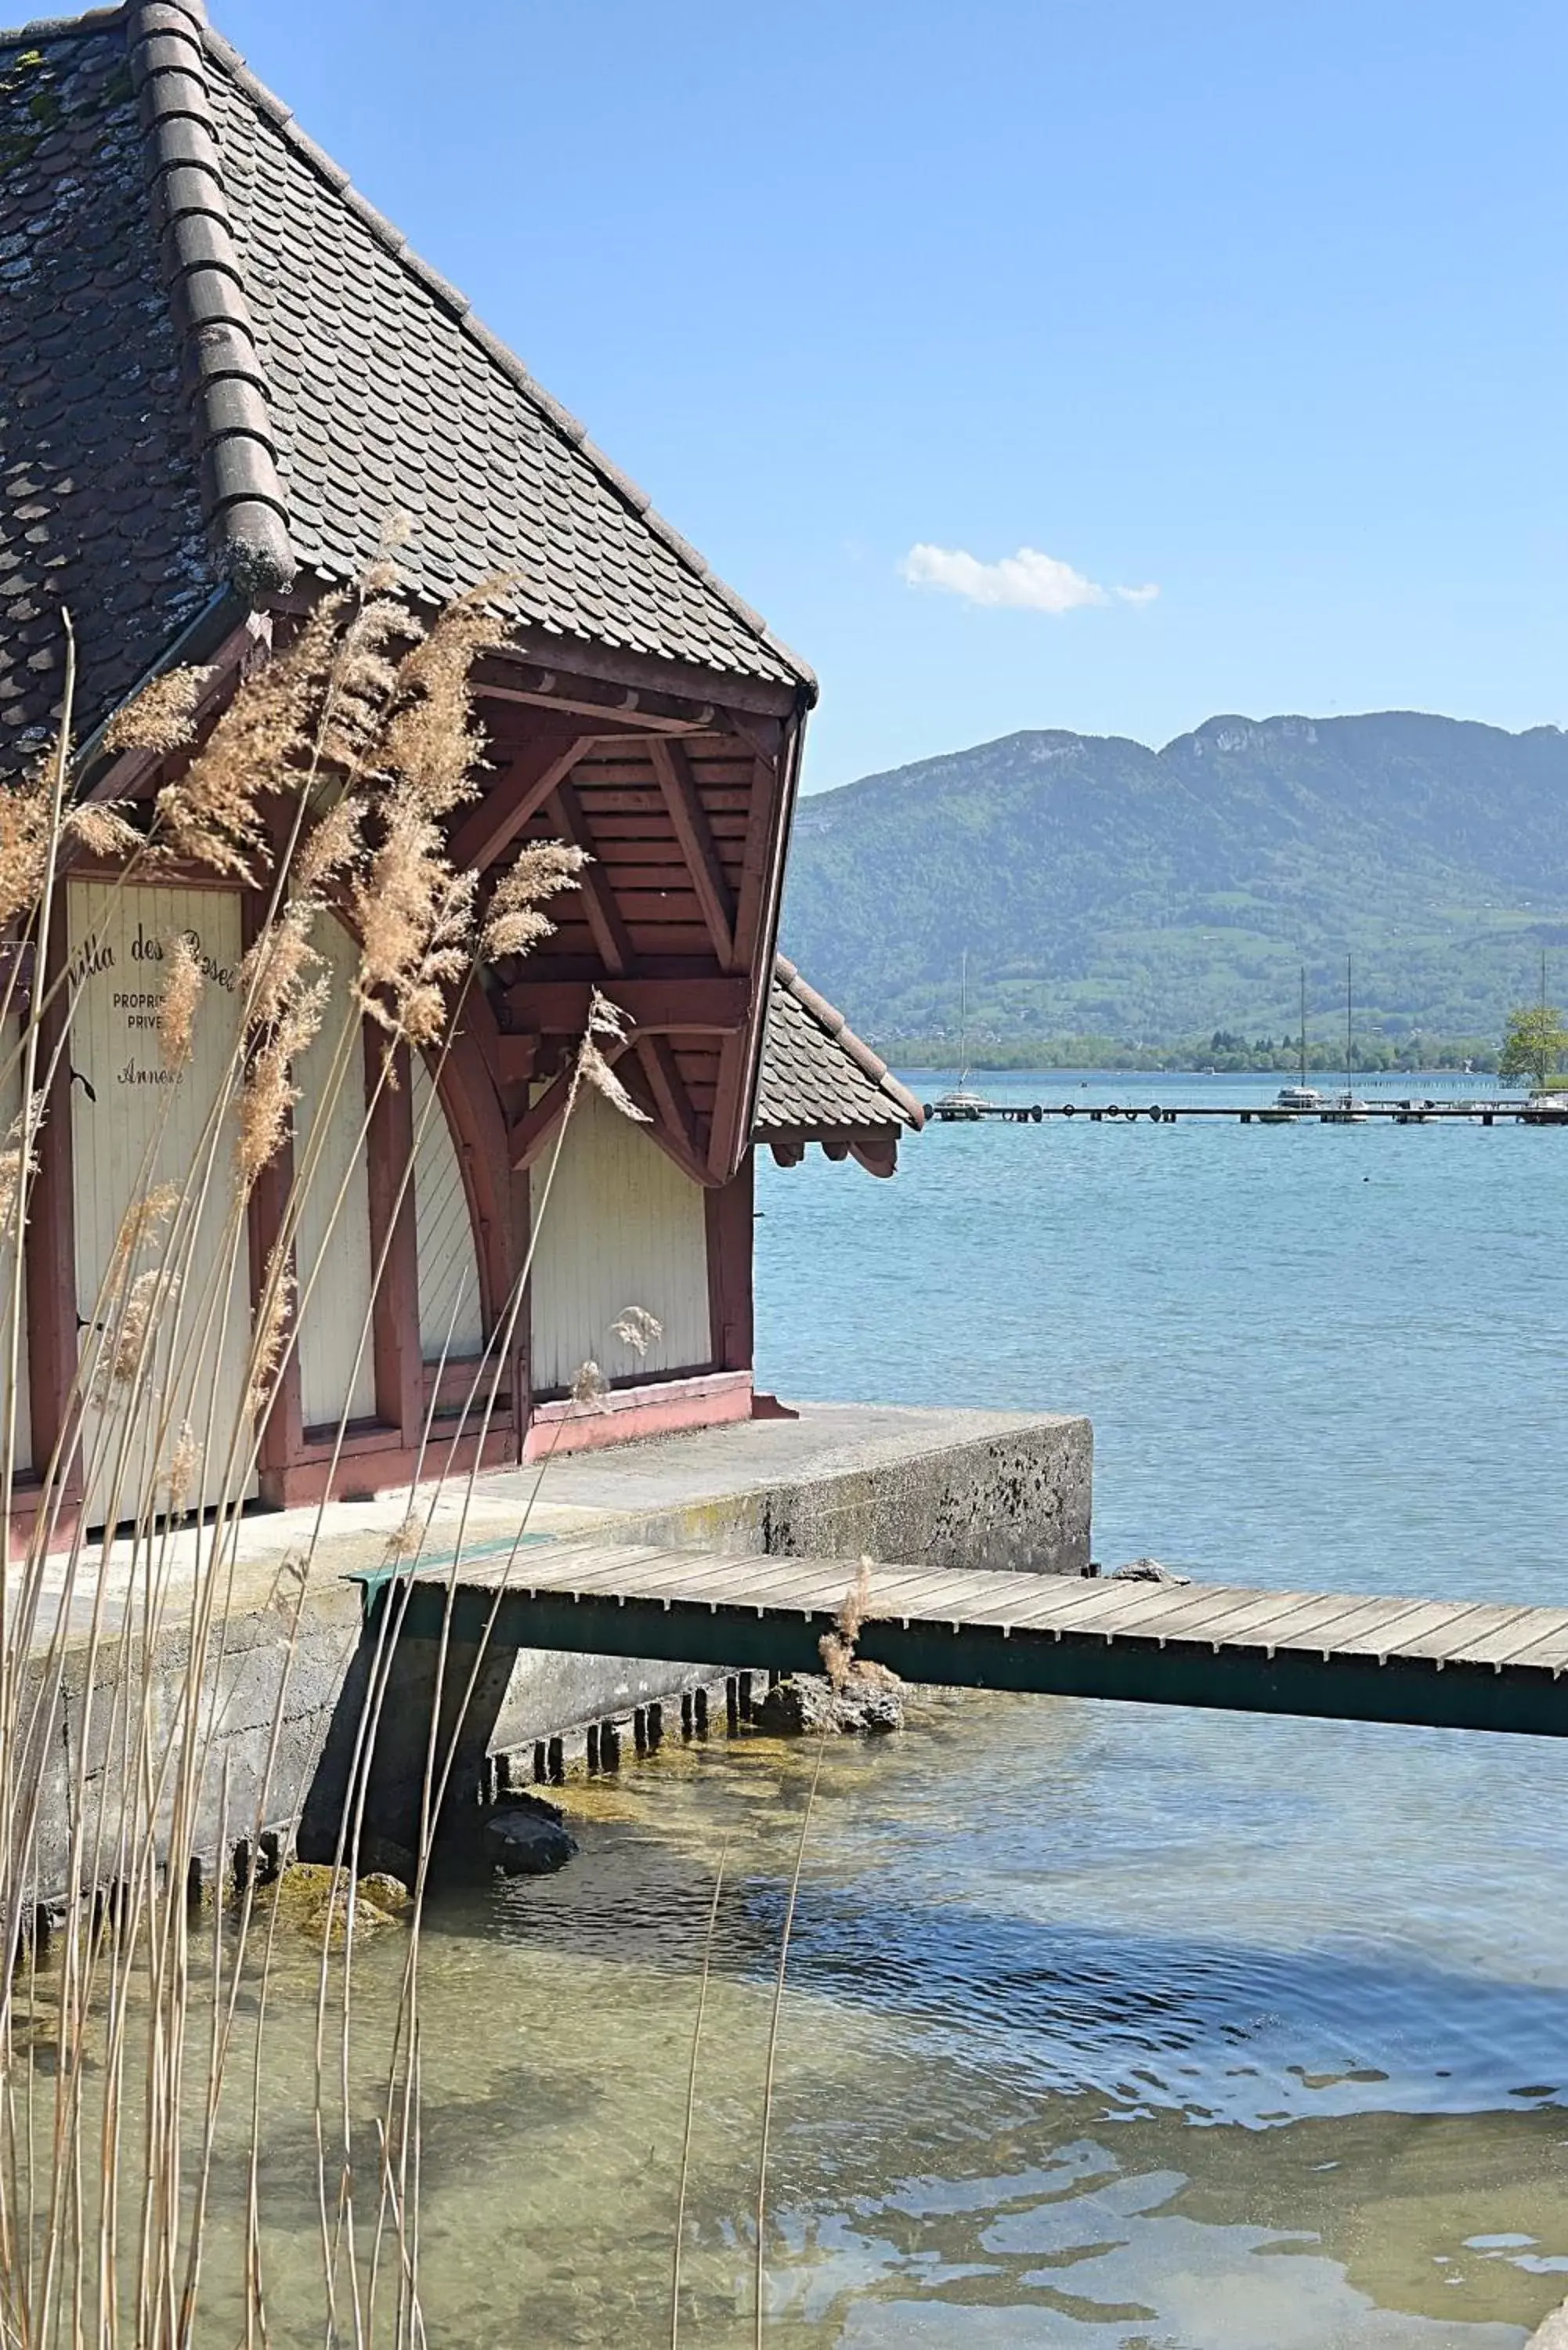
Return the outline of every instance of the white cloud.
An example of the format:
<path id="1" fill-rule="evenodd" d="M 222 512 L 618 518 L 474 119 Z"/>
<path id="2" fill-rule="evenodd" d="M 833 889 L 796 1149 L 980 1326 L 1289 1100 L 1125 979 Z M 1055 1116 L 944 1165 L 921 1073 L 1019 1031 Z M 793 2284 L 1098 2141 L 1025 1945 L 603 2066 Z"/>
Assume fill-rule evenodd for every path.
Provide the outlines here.
<path id="1" fill-rule="evenodd" d="M 966 551 L 921 543 L 912 547 L 902 562 L 902 576 L 907 583 L 958 595 L 980 606 L 1035 609 L 1057 616 L 1085 606 L 1105 606 L 1112 598 L 1139 605 L 1153 600 L 1160 590 L 1154 585 L 1109 591 L 1085 577 L 1067 563 L 1028 546 L 993 563 L 985 563 Z"/>

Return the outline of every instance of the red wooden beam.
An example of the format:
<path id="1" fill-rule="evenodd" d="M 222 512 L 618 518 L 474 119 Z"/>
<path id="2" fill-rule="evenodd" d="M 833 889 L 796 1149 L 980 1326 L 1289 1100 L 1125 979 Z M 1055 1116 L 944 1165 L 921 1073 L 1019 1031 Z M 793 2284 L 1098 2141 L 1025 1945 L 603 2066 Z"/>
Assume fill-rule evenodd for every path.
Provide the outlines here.
<path id="1" fill-rule="evenodd" d="M 598 737 L 584 733 L 562 734 L 552 730 L 523 743 L 504 771 L 481 801 L 464 812 L 454 827 L 450 841 L 450 859 L 457 869 L 483 871 L 503 855 Z"/>
<path id="2" fill-rule="evenodd" d="M 605 990 L 641 1035 L 664 1033 L 738 1034 L 746 1024 L 750 1004 L 750 980 L 742 974 L 705 979 L 656 979 L 620 977 Z M 524 981 L 510 990 L 504 1000 L 511 1015 L 521 1024 L 542 1035 L 580 1035 L 586 1025 L 592 986 L 589 981 Z"/>
<path id="3" fill-rule="evenodd" d="M 606 731 L 640 738 L 656 730 L 681 735 L 711 728 L 718 714 L 711 699 L 697 702 L 623 682 L 594 681 L 549 667 L 521 667 L 500 655 L 483 658 L 472 672 L 471 688 L 478 700 L 530 708 L 541 713 L 555 712 L 602 721 Z"/>
<path id="4" fill-rule="evenodd" d="M 504 1032 L 497 1036 L 495 1046 L 495 1076 L 502 1084 L 528 1083 L 535 1076 L 542 1032 Z"/>
<path id="5" fill-rule="evenodd" d="M 735 960 L 742 968 L 750 964 L 757 951 L 759 928 L 764 901 L 772 838 L 776 772 L 773 764 L 759 759 L 753 763 L 751 803 L 735 925 Z"/>
<path id="6" fill-rule="evenodd" d="M 556 1077 L 536 1102 L 511 1125 L 508 1134 L 508 1153 L 513 1171 L 522 1173 L 531 1167 L 543 1150 L 554 1127 L 566 1109 L 572 1087 L 572 1072 L 569 1066 Z"/>
<path id="7" fill-rule="evenodd" d="M 716 1368 L 750 1371 L 753 1362 L 753 1253 L 754 1248 L 753 1154 L 747 1153 L 739 1172 L 726 1184 L 706 1190 L 705 1209 L 711 1344 Z"/>
<path id="8" fill-rule="evenodd" d="M 631 941 L 620 911 L 599 868 L 590 863 L 580 871 L 578 884 L 589 928 L 606 970 L 616 977 L 628 972 L 635 960 Z M 578 795 L 568 781 L 559 781 L 546 803 L 550 822 L 563 838 L 592 857 L 593 843 Z"/>
<path id="9" fill-rule="evenodd" d="M 766 1015 L 771 971 L 757 968 L 761 953 L 761 935 L 775 831 L 777 772 L 774 764 L 759 757 L 753 763 L 750 808 L 734 927 L 734 963 L 749 974 L 759 1032 Z M 726 1048 L 722 1056 L 711 1139 L 711 1155 L 716 1174 L 722 1180 L 735 1165 L 742 1151 L 745 1095 L 755 1055 L 742 1045 Z"/>
<path id="10" fill-rule="evenodd" d="M 754 772 L 752 815 L 737 929 L 738 946 L 755 979 L 758 995 L 739 1071 L 731 1082 L 722 1082 L 714 1113 L 711 1154 L 716 1172 L 722 1179 L 738 1167 L 750 1140 L 749 1127 L 755 1097 L 778 924 L 785 847 L 797 792 L 804 732 L 802 713 L 784 728 L 779 757 L 772 764 L 759 760 Z"/>
<path id="11" fill-rule="evenodd" d="M 707 1187 L 714 1180 L 707 1162 L 704 1138 L 668 1039 L 662 1036 L 639 1036 L 636 1046 L 637 1058 L 656 1112 L 654 1138 L 694 1180 Z"/>
<path id="12" fill-rule="evenodd" d="M 745 1033 L 742 1030 L 725 1037 L 721 1049 L 709 1147 L 711 1180 L 723 1183 L 733 1171 L 737 1154 L 734 1139 L 740 1114 L 747 1066 Z M 758 1018 L 766 1019 L 767 986 L 753 975 L 753 992 L 761 994 L 763 1007 Z"/>
<path id="13" fill-rule="evenodd" d="M 686 753 L 679 744 L 657 738 L 649 740 L 648 751 L 721 966 L 729 969 L 734 962 L 735 911 L 711 828 Z"/>

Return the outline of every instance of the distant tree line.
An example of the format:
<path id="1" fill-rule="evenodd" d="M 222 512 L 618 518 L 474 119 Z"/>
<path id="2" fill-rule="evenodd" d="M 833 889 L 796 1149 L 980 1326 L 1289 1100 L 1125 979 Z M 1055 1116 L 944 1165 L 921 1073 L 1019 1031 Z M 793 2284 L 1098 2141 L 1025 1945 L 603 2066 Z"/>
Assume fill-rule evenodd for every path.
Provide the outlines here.
<path id="1" fill-rule="evenodd" d="M 971 1033 L 966 1056 L 971 1067 L 996 1071 L 1042 1068 L 1187 1072 L 1211 1070 L 1219 1074 L 1291 1072 L 1300 1068 L 1300 1044 L 1292 1036 L 1251 1040 L 1230 1031 L 1219 1030 L 1175 1043 L 1153 1045 L 1105 1034 L 1086 1033 L 1000 1039 Z M 1443 1038 L 1417 1036 L 1400 1041 L 1373 1035 L 1355 1043 L 1353 1066 L 1355 1074 L 1372 1075 L 1417 1071 L 1497 1074 L 1501 1059 L 1497 1042 L 1480 1037 Z M 897 1064 L 932 1069 L 957 1068 L 961 1064 L 960 1039 L 950 1034 L 896 1035 L 873 1034 L 872 1042 Z M 1306 1064 L 1311 1073 L 1344 1073 L 1345 1046 L 1310 1040 Z"/>

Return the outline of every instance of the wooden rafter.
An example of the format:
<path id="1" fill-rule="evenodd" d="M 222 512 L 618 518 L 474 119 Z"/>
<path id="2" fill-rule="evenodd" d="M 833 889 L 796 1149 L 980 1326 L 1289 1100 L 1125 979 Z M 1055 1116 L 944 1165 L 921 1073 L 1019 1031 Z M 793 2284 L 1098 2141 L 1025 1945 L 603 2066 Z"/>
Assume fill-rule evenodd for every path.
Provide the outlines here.
<path id="1" fill-rule="evenodd" d="M 585 912 L 597 951 L 607 971 L 617 977 L 628 972 L 635 959 L 629 935 L 611 889 L 599 867 L 590 862 L 577 878 Z M 559 782 L 545 804 L 550 821 L 562 838 L 593 857 L 593 843 L 578 795 L 568 781 Z"/>
<path id="2" fill-rule="evenodd" d="M 777 762 L 758 761 L 753 771 L 753 791 L 737 929 L 737 951 L 753 977 L 759 1000 L 742 1051 L 735 1053 L 731 1073 L 722 1068 L 712 1124 L 711 1155 L 716 1178 L 723 1180 L 738 1166 L 750 1139 L 748 1130 L 762 1053 L 783 877 L 784 853 L 798 785 L 802 728 L 798 719 L 785 729 Z"/>
<path id="3" fill-rule="evenodd" d="M 735 952 L 737 963 L 744 968 L 754 955 L 765 895 L 774 827 L 772 804 L 775 778 L 774 766 L 760 759 L 753 763 L 751 801 L 735 926 Z"/>
<path id="4" fill-rule="evenodd" d="M 685 751 L 679 743 L 650 737 L 647 747 L 719 962 L 725 970 L 732 967 L 735 951 L 735 911 L 707 816 Z"/>
<path id="5" fill-rule="evenodd" d="M 483 871 L 504 852 L 598 739 L 587 732 L 562 737 L 552 732 L 524 742 L 511 763 L 481 801 L 463 814 L 453 829 L 450 846 L 451 861 L 458 870 Z"/>
<path id="6" fill-rule="evenodd" d="M 653 1109 L 651 1137 L 693 1180 L 705 1186 L 713 1180 L 705 1158 L 700 1125 L 668 1039 L 662 1036 L 641 1036 L 637 1039 L 635 1059 L 642 1085 L 637 1089 L 646 1097 L 642 1105 Z"/>
<path id="7" fill-rule="evenodd" d="M 572 1069 L 570 1065 L 553 1080 L 540 1098 L 509 1127 L 507 1146 L 514 1172 L 524 1172 L 540 1155 L 557 1120 L 564 1114 L 572 1090 Z"/>
<path id="8" fill-rule="evenodd" d="M 746 1069 L 745 1038 L 742 1031 L 724 1038 L 721 1049 L 709 1148 L 711 1179 L 723 1181 L 733 1172 L 733 1163 L 738 1155 L 732 1141 Z M 764 989 L 762 1019 L 766 1018 Z"/>
<path id="9" fill-rule="evenodd" d="M 698 979 L 619 977 L 605 990 L 640 1035 L 685 1033 L 712 1035 L 738 1035 L 746 1025 L 750 1005 L 750 983 L 745 973 Z M 579 1035 L 587 1024 L 592 984 L 589 981 L 523 981 L 507 993 L 506 1010 L 520 1027 L 544 1035 Z"/>
<path id="10" fill-rule="evenodd" d="M 477 699 L 526 708 L 541 715 L 551 713 L 587 718 L 603 724 L 603 732 L 640 740 L 655 730 L 679 737 L 703 731 L 712 721 L 700 711 L 675 715 L 647 706 L 647 698 L 630 691 L 617 698 L 595 699 L 544 672 L 533 687 L 501 682 L 481 672 L 475 677 L 472 689 Z"/>
<path id="11" fill-rule="evenodd" d="M 752 764 L 752 794 L 734 925 L 734 962 L 751 974 L 761 1006 L 759 1020 L 764 1019 L 771 973 L 755 970 L 767 900 L 767 886 L 776 835 L 775 768 L 759 757 Z M 745 1095 L 752 1064 L 742 1039 L 725 1046 L 721 1060 L 710 1149 L 714 1174 L 722 1180 L 729 1176 L 741 1156 Z"/>
<path id="12" fill-rule="evenodd" d="M 745 745 L 771 766 L 778 757 L 783 743 L 783 723 L 778 718 L 754 717 L 737 711 L 724 712 L 728 725 Z"/>
<path id="13" fill-rule="evenodd" d="M 493 657 L 497 670 L 518 662 L 556 675 L 563 690 L 588 680 L 638 691 L 645 707 L 685 703 L 699 710 L 721 706 L 726 724 L 732 712 L 740 712 L 787 720 L 815 699 L 814 691 L 805 695 L 799 682 L 769 681 L 729 672 L 721 677 L 711 671 L 655 654 L 639 654 L 574 639 L 568 645 L 559 635 L 525 623 L 513 629 L 505 652 Z"/>

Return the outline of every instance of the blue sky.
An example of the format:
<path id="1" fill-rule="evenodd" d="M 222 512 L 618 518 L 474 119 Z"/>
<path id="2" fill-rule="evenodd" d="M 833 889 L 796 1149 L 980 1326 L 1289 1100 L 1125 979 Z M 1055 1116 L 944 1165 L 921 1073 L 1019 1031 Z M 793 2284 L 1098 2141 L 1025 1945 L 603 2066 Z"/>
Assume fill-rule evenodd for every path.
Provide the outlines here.
<path id="1" fill-rule="evenodd" d="M 1516 727 L 1568 719 L 1564 576 L 1568 9 L 1535 0 L 211 0 L 214 18 L 353 176 L 821 676 L 807 782 L 816 788 L 1031 725 L 1167 739 L 1213 713 L 1421 707 Z"/>

